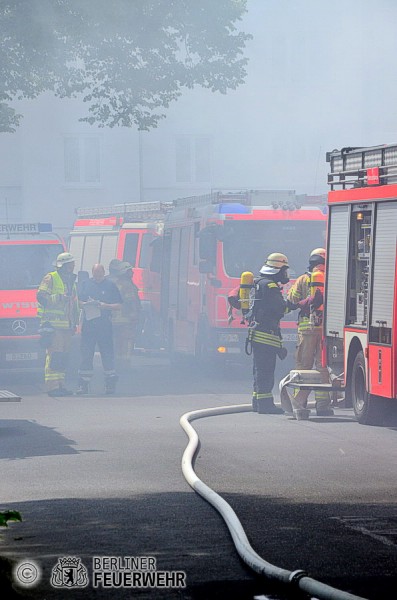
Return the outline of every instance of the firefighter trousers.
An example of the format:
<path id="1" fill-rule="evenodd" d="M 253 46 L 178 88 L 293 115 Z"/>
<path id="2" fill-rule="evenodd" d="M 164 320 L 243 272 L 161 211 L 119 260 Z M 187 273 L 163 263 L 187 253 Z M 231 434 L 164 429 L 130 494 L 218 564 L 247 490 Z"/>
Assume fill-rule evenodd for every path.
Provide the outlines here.
<path id="1" fill-rule="evenodd" d="M 110 318 L 102 317 L 93 320 L 83 322 L 81 334 L 81 361 L 79 369 L 79 379 L 85 382 L 89 382 L 93 375 L 93 362 L 96 346 L 99 350 L 106 380 L 116 376 L 115 368 L 113 338 L 112 325 Z"/>
<path id="2" fill-rule="evenodd" d="M 116 358 L 124 360 L 130 359 L 133 353 L 136 336 L 137 326 L 137 321 L 129 321 L 112 323 L 114 340 L 115 354 Z"/>
<path id="3" fill-rule="evenodd" d="M 328 370 L 322 366 L 321 353 L 322 355 L 322 333 L 320 328 L 299 334 L 299 340 L 296 355 L 296 370 L 309 370 L 314 368 L 320 372 L 322 383 L 329 383 L 329 377 Z M 291 402 L 294 409 L 299 409 L 306 408 L 310 390 L 300 390 L 292 397 Z M 315 391 L 316 410 L 322 410 L 329 409 L 331 404 L 330 396 L 328 392 L 320 391 Z"/>
<path id="4" fill-rule="evenodd" d="M 65 379 L 65 375 L 67 367 L 72 338 L 73 332 L 69 329 L 56 329 L 52 335 L 51 344 L 46 350 L 45 371 L 45 383 L 47 391 L 51 391 L 59 387 L 63 386 Z"/>
<path id="5" fill-rule="evenodd" d="M 253 376 L 254 380 L 253 389 L 253 399 L 252 401 L 254 409 L 266 408 L 274 404 L 274 400 L 272 391 L 274 385 L 275 371 L 277 355 L 277 348 L 271 345 L 252 341 L 253 365 Z"/>

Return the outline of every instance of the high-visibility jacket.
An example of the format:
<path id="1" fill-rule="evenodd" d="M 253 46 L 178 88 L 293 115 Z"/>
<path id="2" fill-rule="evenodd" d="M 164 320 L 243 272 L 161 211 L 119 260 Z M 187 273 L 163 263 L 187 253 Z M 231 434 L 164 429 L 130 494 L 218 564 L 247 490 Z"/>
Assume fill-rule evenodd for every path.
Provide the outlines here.
<path id="1" fill-rule="evenodd" d="M 295 283 L 291 287 L 288 292 L 287 299 L 293 305 L 297 305 L 300 301 L 306 299 L 315 292 L 310 285 L 311 281 L 311 273 L 305 273 L 296 279 Z M 300 311 L 298 317 L 298 332 L 303 333 L 301 334 L 308 333 L 322 329 L 321 323 L 317 324 L 313 324 L 310 319 L 310 310 L 309 307 Z M 313 271 L 317 270 L 316 266 Z"/>
<path id="2" fill-rule="evenodd" d="M 108 279 L 116 284 L 120 292 L 123 302 L 120 309 L 112 311 L 112 322 L 115 324 L 123 324 L 134 323 L 139 320 L 141 308 L 141 304 L 138 293 L 138 288 L 129 278 L 108 276 Z"/>
<path id="3" fill-rule="evenodd" d="M 43 279 L 38 289 L 38 292 L 44 292 L 46 296 L 46 301 L 45 306 L 41 304 L 39 299 L 38 314 L 42 323 L 48 322 L 56 329 L 74 329 L 78 323 L 79 315 L 79 311 L 77 295 L 77 288 L 74 282 L 69 293 L 61 277 L 56 270 L 47 274 Z"/>

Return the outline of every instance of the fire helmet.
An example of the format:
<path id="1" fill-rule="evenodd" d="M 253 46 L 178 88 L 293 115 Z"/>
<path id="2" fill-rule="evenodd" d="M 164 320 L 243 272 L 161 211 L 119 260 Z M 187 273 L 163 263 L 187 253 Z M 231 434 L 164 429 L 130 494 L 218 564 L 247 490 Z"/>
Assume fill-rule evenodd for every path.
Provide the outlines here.
<path id="1" fill-rule="evenodd" d="M 315 248 L 311 253 L 309 258 L 309 262 L 311 265 L 324 264 L 325 262 L 326 254 L 326 250 L 323 248 Z"/>
<path id="2" fill-rule="evenodd" d="M 283 267 L 287 268 L 289 267 L 288 262 L 288 258 L 284 254 L 280 253 L 271 253 L 267 258 L 264 265 L 260 270 L 260 273 L 266 275 L 273 275 L 279 272 Z"/>
<path id="3" fill-rule="evenodd" d="M 75 262 L 75 259 L 71 253 L 67 252 L 63 252 L 58 255 L 54 264 L 57 268 L 61 268 L 64 264 Z"/>
<path id="4" fill-rule="evenodd" d="M 120 266 L 122 263 L 122 261 L 116 258 L 114 259 L 112 259 L 109 264 L 109 272 L 117 272 L 120 270 Z"/>
<path id="5" fill-rule="evenodd" d="M 133 269 L 132 265 L 128 262 L 122 262 L 120 266 L 119 271 L 122 275 L 123 274 Z"/>

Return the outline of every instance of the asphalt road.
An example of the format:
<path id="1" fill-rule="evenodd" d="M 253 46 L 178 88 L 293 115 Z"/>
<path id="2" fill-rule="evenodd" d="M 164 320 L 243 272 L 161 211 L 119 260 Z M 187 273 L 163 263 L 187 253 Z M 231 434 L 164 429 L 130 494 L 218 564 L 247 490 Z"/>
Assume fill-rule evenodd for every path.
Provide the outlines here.
<path id="1" fill-rule="evenodd" d="M 1 387 L 22 395 L 22 402 L 0 404 L 1 510 L 16 509 L 22 513 L 23 523 L 12 523 L 0 533 L 2 589 L 6 589 L 6 577 L 9 572 L 13 596 L 37 599 L 121 598 L 205 600 L 215 598 L 297 598 L 301 596 L 257 577 L 239 558 L 221 515 L 188 487 L 179 464 L 188 439 L 178 423 L 182 413 L 202 408 L 250 402 L 250 368 L 213 369 L 205 373 L 186 363 L 170 369 L 167 359 L 135 357 L 128 373 L 122 375 L 117 396 L 108 398 L 102 394 L 102 375 L 98 368 L 90 397 L 50 398 L 43 393 L 41 383 L 19 378 L 4 380 Z M 397 472 L 397 427 L 362 427 L 355 422 L 350 409 L 337 408 L 335 418 L 313 418 L 308 422 L 297 422 L 282 415 L 234 414 L 202 419 L 193 423 L 202 443 L 194 466 L 199 477 L 229 502 L 239 518 L 255 551 L 268 562 L 288 570 L 305 569 L 313 578 L 371 600 L 394 598 L 397 585 Z M 187 588 L 178 589 L 92 588 L 93 556 L 127 557 L 154 557 L 157 571 L 185 572 Z M 66 589 L 49 584 L 56 571 L 58 578 L 52 582 L 64 584 L 59 558 L 76 557 L 88 571 L 89 584 Z M 32 563 L 41 576 L 35 586 L 21 587 L 11 569 L 20 564 Z"/>

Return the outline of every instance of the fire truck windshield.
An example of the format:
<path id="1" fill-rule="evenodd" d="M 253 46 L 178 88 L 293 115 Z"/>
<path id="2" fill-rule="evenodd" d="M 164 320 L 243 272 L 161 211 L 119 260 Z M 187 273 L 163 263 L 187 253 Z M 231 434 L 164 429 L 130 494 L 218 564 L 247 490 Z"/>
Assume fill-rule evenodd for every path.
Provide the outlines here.
<path id="1" fill-rule="evenodd" d="M 273 252 L 282 252 L 288 257 L 290 266 L 290 278 L 294 279 L 306 271 L 308 264 L 308 258 L 313 248 L 325 246 L 325 240 L 326 222 L 322 220 L 314 221 L 290 220 L 270 221 L 239 221 L 235 220 L 224 223 L 223 248 L 223 258 L 225 273 L 230 277 L 239 277 L 243 271 L 251 271 L 256 275 L 264 263 L 267 256 Z"/>
<path id="2" fill-rule="evenodd" d="M 50 271 L 55 270 L 53 263 L 59 253 L 63 252 L 63 248 L 61 244 L 28 244 L 0 244 L 0 290 L 20 290 L 37 288 L 45 274 Z"/>

